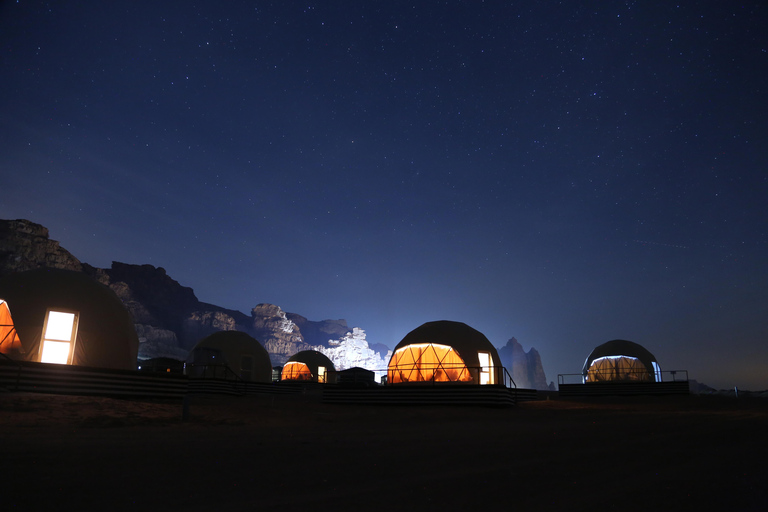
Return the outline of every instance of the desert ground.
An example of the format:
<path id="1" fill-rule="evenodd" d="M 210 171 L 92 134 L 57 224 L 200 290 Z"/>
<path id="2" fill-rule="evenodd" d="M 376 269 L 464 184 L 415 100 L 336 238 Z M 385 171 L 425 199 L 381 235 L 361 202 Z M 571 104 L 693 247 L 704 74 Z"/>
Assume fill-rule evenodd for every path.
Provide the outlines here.
<path id="1" fill-rule="evenodd" d="M 318 393 L 232 397 L 211 395 L 189 396 L 185 413 L 182 401 L 149 401 L 7 392 L 0 391 L 0 508 L 4 510 L 141 510 L 228 511 L 251 510 L 474 510 L 486 508 L 531 511 L 768 510 L 768 399 L 703 396 L 547 399 L 505 408 L 462 406 L 356 406 L 323 404 Z"/>

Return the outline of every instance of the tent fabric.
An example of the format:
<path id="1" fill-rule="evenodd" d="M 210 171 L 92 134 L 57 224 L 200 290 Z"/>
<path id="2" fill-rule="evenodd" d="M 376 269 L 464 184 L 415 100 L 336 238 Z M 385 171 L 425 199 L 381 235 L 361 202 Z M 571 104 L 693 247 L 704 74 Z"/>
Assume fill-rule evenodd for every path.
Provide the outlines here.
<path id="1" fill-rule="evenodd" d="M 5 354 L 9 356 L 23 353 L 23 348 L 15 328 L 10 310 L 6 301 L 0 299 L 0 353 Z"/>
<path id="2" fill-rule="evenodd" d="M 388 382 L 392 383 L 411 382 L 471 382 L 472 377 L 464 362 L 452 347 L 440 344 L 423 343 L 407 345 L 395 351 L 388 366 L 389 370 Z"/>
<path id="3" fill-rule="evenodd" d="M 290 380 L 309 381 L 313 379 L 313 375 L 308 366 L 304 362 L 290 361 L 283 367 L 281 375 L 281 380 Z"/>
<path id="4" fill-rule="evenodd" d="M 313 350 L 307 350 L 298 352 L 289 358 L 283 369 L 282 375 L 287 375 L 285 369 L 290 363 L 295 362 L 304 363 L 307 367 L 312 376 L 310 380 L 314 381 L 318 381 L 318 370 L 320 366 L 325 367 L 326 371 L 326 378 L 328 383 L 335 383 L 336 378 L 335 373 L 335 367 L 332 361 L 326 356 L 320 352 Z"/>
<path id="5" fill-rule="evenodd" d="M 497 350 L 482 333 L 462 322 L 442 320 L 426 323 L 408 333 L 395 348 L 389 363 L 387 379 L 389 383 L 422 382 L 463 382 L 480 383 L 479 373 L 481 367 L 479 352 L 489 353 L 492 364 L 495 384 L 503 382 L 502 375 L 503 368 Z"/>
<path id="6" fill-rule="evenodd" d="M 0 296 L 13 312 L 13 320 L 21 345 L 21 350 L 8 355 L 16 360 L 38 361 L 41 337 L 47 309 L 59 309 L 79 312 L 79 321 L 72 365 L 131 370 L 136 369 L 139 342 L 131 316 L 115 293 L 108 287 L 80 272 L 56 269 L 43 268 L 9 275 L 0 279 Z"/>
<path id="7" fill-rule="evenodd" d="M 651 375 L 639 359 L 627 356 L 613 356 L 596 359 L 592 362 L 586 376 L 586 382 L 611 381 L 649 381 L 653 380 Z"/>
<path id="8" fill-rule="evenodd" d="M 206 366 L 219 365 L 227 366 L 231 371 L 243 380 L 247 381 L 267 383 L 271 382 L 272 374 L 272 367 L 269 353 L 260 342 L 246 333 L 238 331 L 219 331 L 200 340 L 190 352 L 187 358 L 188 368 L 187 373 L 190 377 L 201 376 L 205 374 Z"/>
<path id="9" fill-rule="evenodd" d="M 587 358 L 582 370 L 585 382 L 609 381 L 655 380 L 655 376 L 659 369 L 656 358 L 646 349 L 640 345 L 630 341 L 617 339 L 605 343 L 595 348 Z"/>

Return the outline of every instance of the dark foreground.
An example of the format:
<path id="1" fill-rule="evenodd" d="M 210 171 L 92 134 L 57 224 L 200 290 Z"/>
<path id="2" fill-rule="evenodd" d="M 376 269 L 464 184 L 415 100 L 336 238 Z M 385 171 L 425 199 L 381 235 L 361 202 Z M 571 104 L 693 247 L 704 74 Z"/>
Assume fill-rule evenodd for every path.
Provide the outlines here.
<path id="1" fill-rule="evenodd" d="M 366 406 L 323 405 L 318 395 L 230 397 L 200 396 L 191 398 L 188 421 L 182 421 L 182 404 L 0 392 L 0 510 L 166 510 L 204 511 L 272 510 L 476 510 L 493 505 L 494 510 L 546 511 L 617 510 L 623 511 L 684 510 L 768 511 L 768 441 L 768 400 L 712 397 L 659 397 L 552 400 L 524 403 L 514 408 Z"/>

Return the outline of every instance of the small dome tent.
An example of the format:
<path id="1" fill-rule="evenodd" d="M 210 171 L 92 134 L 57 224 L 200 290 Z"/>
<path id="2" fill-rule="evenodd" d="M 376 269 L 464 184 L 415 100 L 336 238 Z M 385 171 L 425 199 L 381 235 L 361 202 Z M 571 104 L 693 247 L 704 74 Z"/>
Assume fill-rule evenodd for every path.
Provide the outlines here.
<path id="1" fill-rule="evenodd" d="M 12 313 L 12 324 L 18 337 L 18 342 L 1 345 L 0 350 L 9 357 L 16 360 L 67 364 L 100 368 L 135 370 L 139 343 L 131 316 L 115 293 L 108 287 L 89 277 L 86 273 L 57 269 L 43 268 L 8 275 L 0 279 L 0 297 Z M 2 321 L 11 321 L 9 315 Z"/>
<path id="2" fill-rule="evenodd" d="M 424 382 L 451 382 L 481 384 L 503 384 L 502 365 L 496 349 L 482 333 L 463 323 L 443 320 L 426 323 L 408 333 L 395 348 L 388 365 L 387 382 L 393 384 Z"/>
<path id="3" fill-rule="evenodd" d="M 269 354 L 260 342 L 246 333 L 238 331 L 219 331 L 208 336 L 199 341 L 191 351 L 187 359 L 186 372 L 190 377 L 203 377 L 207 376 L 226 377 L 223 371 L 227 368 L 245 381 L 268 383 L 272 381 L 272 368 Z"/>
<path id="4" fill-rule="evenodd" d="M 583 379 L 585 383 L 607 381 L 643 381 L 660 382 L 661 370 L 654 356 L 646 349 L 640 345 L 630 341 L 617 339 L 605 343 L 595 348 L 587 358 L 582 370 Z"/>
<path id="5" fill-rule="evenodd" d="M 318 351 L 310 350 L 306 350 L 297 353 L 290 357 L 282 369 L 281 376 L 281 380 L 294 381 L 310 381 L 324 383 L 335 383 L 336 379 L 335 368 L 332 361 L 326 356 Z"/>

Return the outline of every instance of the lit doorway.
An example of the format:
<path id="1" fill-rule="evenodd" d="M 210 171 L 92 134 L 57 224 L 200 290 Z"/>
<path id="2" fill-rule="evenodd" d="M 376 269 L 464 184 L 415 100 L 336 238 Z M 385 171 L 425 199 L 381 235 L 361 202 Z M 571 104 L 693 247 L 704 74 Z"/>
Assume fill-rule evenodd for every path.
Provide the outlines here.
<path id="1" fill-rule="evenodd" d="M 490 353 L 484 352 L 478 352 L 478 358 L 480 366 L 480 385 L 494 384 L 494 369 Z"/>
<path id="2" fill-rule="evenodd" d="M 65 364 L 71 364 L 74 352 L 78 326 L 79 314 L 78 312 L 56 310 L 47 309 L 40 349 L 40 362 L 46 363 Z"/>

